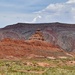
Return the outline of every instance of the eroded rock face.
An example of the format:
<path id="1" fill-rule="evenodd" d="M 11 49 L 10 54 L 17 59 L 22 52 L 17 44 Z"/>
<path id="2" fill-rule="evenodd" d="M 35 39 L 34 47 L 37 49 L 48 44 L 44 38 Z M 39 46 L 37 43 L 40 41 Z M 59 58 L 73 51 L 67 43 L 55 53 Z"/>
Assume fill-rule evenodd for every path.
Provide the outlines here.
<path id="1" fill-rule="evenodd" d="M 45 40 L 43 34 L 40 29 L 37 29 L 35 33 L 30 37 L 29 36 L 29 40 L 35 40 L 44 41 Z"/>
<path id="2" fill-rule="evenodd" d="M 57 45 L 62 49 L 69 52 L 73 52 L 71 51 L 75 52 L 75 25 L 74 24 L 70 24 L 56 23 L 50 23 L 36 24 L 31 24 L 20 23 L 16 24 L 4 27 L 5 28 L 0 29 L 0 39 L 8 38 L 17 39 L 23 40 L 27 40 L 34 34 L 35 34 L 36 31 L 39 27 L 40 29 L 43 34 L 43 38 L 42 39 L 44 38 L 44 40 L 55 45 Z"/>
<path id="3" fill-rule="evenodd" d="M 65 51 L 60 49 L 60 48 L 52 44 L 45 41 L 31 40 L 25 40 L 27 41 L 23 40 L 15 40 L 6 38 L 6 39 L 1 40 L 0 43 L 0 58 L 7 58 L 5 57 L 9 58 L 13 59 L 11 58 L 14 58 L 18 57 L 16 58 L 26 57 L 26 58 L 30 56 L 30 57 L 34 58 L 32 57 L 41 57 L 39 56 L 46 57 L 51 57 L 58 58 L 59 56 L 64 57 L 62 56 L 69 57 L 71 56 L 67 55 Z"/>

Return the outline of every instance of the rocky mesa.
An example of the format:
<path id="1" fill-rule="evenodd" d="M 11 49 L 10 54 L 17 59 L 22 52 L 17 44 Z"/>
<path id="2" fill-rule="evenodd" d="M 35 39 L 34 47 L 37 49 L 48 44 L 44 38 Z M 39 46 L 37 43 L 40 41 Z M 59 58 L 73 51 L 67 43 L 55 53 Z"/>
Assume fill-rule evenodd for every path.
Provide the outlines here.
<path id="1" fill-rule="evenodd" d="M 9 58 L 20 57 L 28 57 L 26 58 L 33 57 L 39 57 L 54 58 L 52 59 L 57 58 L 62 58 L 73 57 L 75 53 L 75 33 L 74 35 L 75 31 L 75 24 L 67 24 L 61 23 L 55 22 L 57 23 L 49 23 L 33 24 L 19 23 L 12 25 L 10 25 L 0 29 L 0 58 L 7 58 L 11 57 Z"/>

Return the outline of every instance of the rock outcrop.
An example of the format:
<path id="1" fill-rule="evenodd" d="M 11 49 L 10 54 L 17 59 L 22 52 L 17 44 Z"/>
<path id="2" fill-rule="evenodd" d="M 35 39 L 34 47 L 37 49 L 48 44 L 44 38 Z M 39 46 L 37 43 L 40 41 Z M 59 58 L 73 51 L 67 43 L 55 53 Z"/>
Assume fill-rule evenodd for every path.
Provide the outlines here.
<path id="1" fill-rule="evenodd" d="M 19 23 L 12 25 L 10 25 L 0 29 L 0 40 L 4 39 L 5 38 L 9 38 L 13 39 L 17 40 L 15 39 L 22 40 L 28 40 L 29 38 L 32 39 L 32 37 L 36 37 L 31 35 L 35 34 L 36 31 L 39 27 L 40 29 L 40 30 L 43 34 L 44 39 L 42 37 L 38 38 L 40 37 L 37 38 L 39 39 L 45 40 L 46 41 L 55 45 L 57 45 L 62 49 L 68 52 L 74 52 L 75 54 L 75 24 L 69 24 L 59 23 L 55 22 L 57 23 L 49 23 L 35 24 L 20 23 Z M 38 36 L 39 36 L 40 35 L 36 35 Z"/>
<path id="2" fill-rule="evenodd" d="M 1 40 L 0 43 L 0 58 L 3 58 L 1 59 L 6 58 L 12 58 L 10 59 L 17 57 L 15 58 L 19 58 L 20 56 L 20 58 L 25 57 L 23 58 L 27 57 L 25 58 L 30 57 L 52 57 L 57 58 L 65 56 L 65 57 L 69 57 L 71 56 L 67 55 L 65 51 L 60 49 L 58 46 L 54 46 L 54 45 L 45 41 L 33 40 L 25 40 L 27 41 L 23 40 L 15 40 L 6 38 L 6 39 Z M 35 56 L 32 56 L 33 55 Z"/>

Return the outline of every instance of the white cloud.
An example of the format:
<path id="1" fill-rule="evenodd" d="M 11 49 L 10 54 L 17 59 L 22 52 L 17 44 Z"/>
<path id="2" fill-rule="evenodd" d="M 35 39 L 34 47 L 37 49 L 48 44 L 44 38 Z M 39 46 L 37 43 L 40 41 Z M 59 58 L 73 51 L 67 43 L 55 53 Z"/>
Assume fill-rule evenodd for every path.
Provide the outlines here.
<path id="1" fill-rule="evenodd" d="M 75 3 L 75 0 L 68 0 L 70 1 L 66 2 L 67 3 Z"/>
<path id="2" fill-rule="evenodd" d="M 52 4 L 49 5 L 44 9 L 36 13 L 42 16 L 41 20 L 40 18 L 41 22 L 54 22 L 56 21 L 61 22 L 71 23 L 75 23 L 75 3 L 74 5 L 75 0 L 68 0 L 68 1 L 64 3 L 60 3 Z"/>
<path id="3" fill-rule="evenodd" d="M 39 15 L 35 17 L 32 21 L 32 23 L 36 23 L 37 19 L 41 19 L 42 17 Z"/>

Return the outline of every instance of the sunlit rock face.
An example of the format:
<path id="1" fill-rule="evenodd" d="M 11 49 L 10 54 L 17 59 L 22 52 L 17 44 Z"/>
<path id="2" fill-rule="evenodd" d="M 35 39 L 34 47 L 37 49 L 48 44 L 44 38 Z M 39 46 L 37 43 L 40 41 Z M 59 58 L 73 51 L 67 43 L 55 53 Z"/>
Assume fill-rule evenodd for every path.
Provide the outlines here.
<path id="1" fill-rule="evenodd" d="M 66 57 L 64 58 L 72 57 L 72 56 L 59 47 L 48 42 L 40 40 L 34 40 L 36 39 L 30 40 L 15 40 L 7 38 L 6 38 L 0 41 L 0 59 L 4 59 L 5 58 L 9 59 L 10 57 L 10 59 L 19 58 L 24 58 L 22 57 L 27 58 L 43 58 L 54 59 L 58 58 L 62 57 L 60 58 Z"/>
<path id="2" fill-rule="evenodd" d="M 18 41 L 18 39 L 22 40 L 20 39 L 25 40 L 29 40 L 30 37 L 34 34 L 35 34 L 35 33 L 37 30 L 39 28 L 43 35 L 43 38 L 39 38 L 45 40 L 47 42 L 51 43 L 60 47 L 60 48 L 65 50 L 66 51 L 72 52 L 71 51 L 75 52 L 75 24 L 67 24 L 61 23 L 55 22 L 57 23 L 47 23 L 37 24 L 33 24 L 19 23 L 12 25 L 10 25 L 0 29 L 0 39 L 8 38 L 17 39 Z"/>

